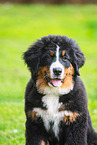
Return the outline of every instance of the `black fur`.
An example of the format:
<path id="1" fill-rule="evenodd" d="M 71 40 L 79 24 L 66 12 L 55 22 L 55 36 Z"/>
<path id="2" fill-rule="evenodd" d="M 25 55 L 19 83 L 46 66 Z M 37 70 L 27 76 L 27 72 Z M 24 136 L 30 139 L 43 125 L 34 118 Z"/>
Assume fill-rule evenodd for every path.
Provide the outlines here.
<path id="1" fill-rule="evenodd" d="M 37 40 L 37 42 L 28 49 L 29 50 L 24 53 L 24 59 L 31 73 L 31 78 L 27 85 L 25 95 L 25 111 L 27 120 L 26 123 L 26 145 L 40 145 L 42 139 L 45 143 L 45 145 L 49 142 L 49 145 L 97 145 L 97 133 L 95 133 L 94 129 L 93 129 L 87 105 L 87 97 L 85 89 L 83 84 L 80 78 L 79 77 L 79 68 L 84 65 L 85 59 L 84 55 L 81 51 L 78 45 L 79 44 L 76 44 L 75 40 L 71 39 L 66 36 L 53 36 L 52 35 L 41 38 L 41 40 Z M 47 132 L 45 128 L 41 117 L 38 117 L 38 118 L 34 120 L 28 115 L 28 111 L 33 109 L 34 107 L 38 107 L 43 109 L 47 109 L 43 106 L 42 99 L 44 95 L 39 93 L 36 86 L 37 74 L 40 65 L 41 66 L 48 66 L 52 63 L 52 58 L 49 58 L 49 52 L 48 54 L 49 48 L 53 50 L 56 46 L 56 43 L 61 49 L 65 49 L 68 55 L 68 59 L 71 63 L 73 66 L 75 70 L 74 81 L 74 85 L 75 83 L 73 90 L 71 91 L 67 94 L 59 96 L 59 102 L 61 102 L 64 104 L 68 104 L 65 109 L 73 112 L 77 112 L 82 115 L 77 118 L 75 122 L 68 124 L 67 124 L 62 121 L 61 120 L 60 127 L 59 140 L 55 137 L 52 131 Z M 69 105 L 68 102 L 72 102 Z"/>

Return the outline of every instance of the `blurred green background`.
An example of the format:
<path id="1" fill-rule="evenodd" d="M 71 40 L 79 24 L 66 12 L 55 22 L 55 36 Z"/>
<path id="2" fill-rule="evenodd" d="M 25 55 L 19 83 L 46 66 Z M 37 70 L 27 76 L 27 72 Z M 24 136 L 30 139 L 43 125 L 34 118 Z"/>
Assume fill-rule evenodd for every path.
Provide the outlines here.
<path id="1" fill-rule="evenodd" d="M 88 106 L 94 127 L 97 132 L 97 72 L 97 5 L 52 5 L 54 6 L 48 5 L 22 5 L 2 4 L 0 7 L 0 145 L 25 145 L 25 125 L 24 102 L 24 97 L 25 87 L 30 77 L 30 74 L 27 68 L 22 59 L 22 55 L 24 51 L 26 51 L 29 46 L 30 45 L 35 42 L 36 39 L 40 39 L 40 37 L 50 34 L 61 35 L 66 35 L 72 38 L 76 39 L 85 55 L 86 59 L 86 62 L 83 68 L 80 69 L 81 77 L 85 85 L 87 91 L 88 97 Z"/>

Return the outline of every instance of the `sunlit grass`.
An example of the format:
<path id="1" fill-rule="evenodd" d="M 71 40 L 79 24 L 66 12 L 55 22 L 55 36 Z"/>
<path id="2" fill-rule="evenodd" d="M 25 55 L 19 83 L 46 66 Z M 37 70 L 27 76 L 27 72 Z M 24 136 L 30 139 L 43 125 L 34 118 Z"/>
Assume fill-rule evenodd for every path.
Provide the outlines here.
<path id="1" fill-rule="evenodd" d="M 25 130 L 24 123 L 25 125 L 24 104 L 24 93 L 26 84 L 30 77 L 30 74 L 27 69 L 22 59 L 22 55 L 25 50 L 37 39 L 45 35 L 51 34 L 60 35 L 66 35 L 77 40 L 82 50 L 85 54 L 86 58 L 86 62 L 84 66 L 80 71 L 82 79 L 87 89 L 89 109 L 92 118 L 93 126 L 97 132 L 97 72 L 97 15 L 97 5 L 87 5 L 83 6 L 75 5 L 77 6 L 67 5 L 54 6 L 42 5 L 12 5 L 0 5 L 0 144 L 5 145 L 24 145 L 25 139 Z"/>

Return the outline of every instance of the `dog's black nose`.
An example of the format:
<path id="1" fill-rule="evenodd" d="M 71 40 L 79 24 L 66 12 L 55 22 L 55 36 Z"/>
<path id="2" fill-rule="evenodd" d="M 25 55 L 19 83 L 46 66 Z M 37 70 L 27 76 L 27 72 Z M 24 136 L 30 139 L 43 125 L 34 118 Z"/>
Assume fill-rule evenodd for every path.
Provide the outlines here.
<path id="1" fill-rule="evenodd" d="M 55 68 L 53 69 L 54 75 L 58 76 L 62 73 L 62 69 L 60 68 Z"/>

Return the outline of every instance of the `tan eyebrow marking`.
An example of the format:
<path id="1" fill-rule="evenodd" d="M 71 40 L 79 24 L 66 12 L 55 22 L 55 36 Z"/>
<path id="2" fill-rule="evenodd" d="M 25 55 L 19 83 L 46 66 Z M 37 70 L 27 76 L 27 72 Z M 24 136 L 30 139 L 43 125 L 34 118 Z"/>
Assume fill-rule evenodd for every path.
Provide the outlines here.
<path id="1" fill-rule="evenodd" d="M 54 52 L 50 50 L 50 55 L 53 56 L 54 56 Z"/>
<path id="2" fill-rule="evenodd" d="M 62 51 L 62 56 L 66 55 L 65 54 L 65 50 Z"/>

